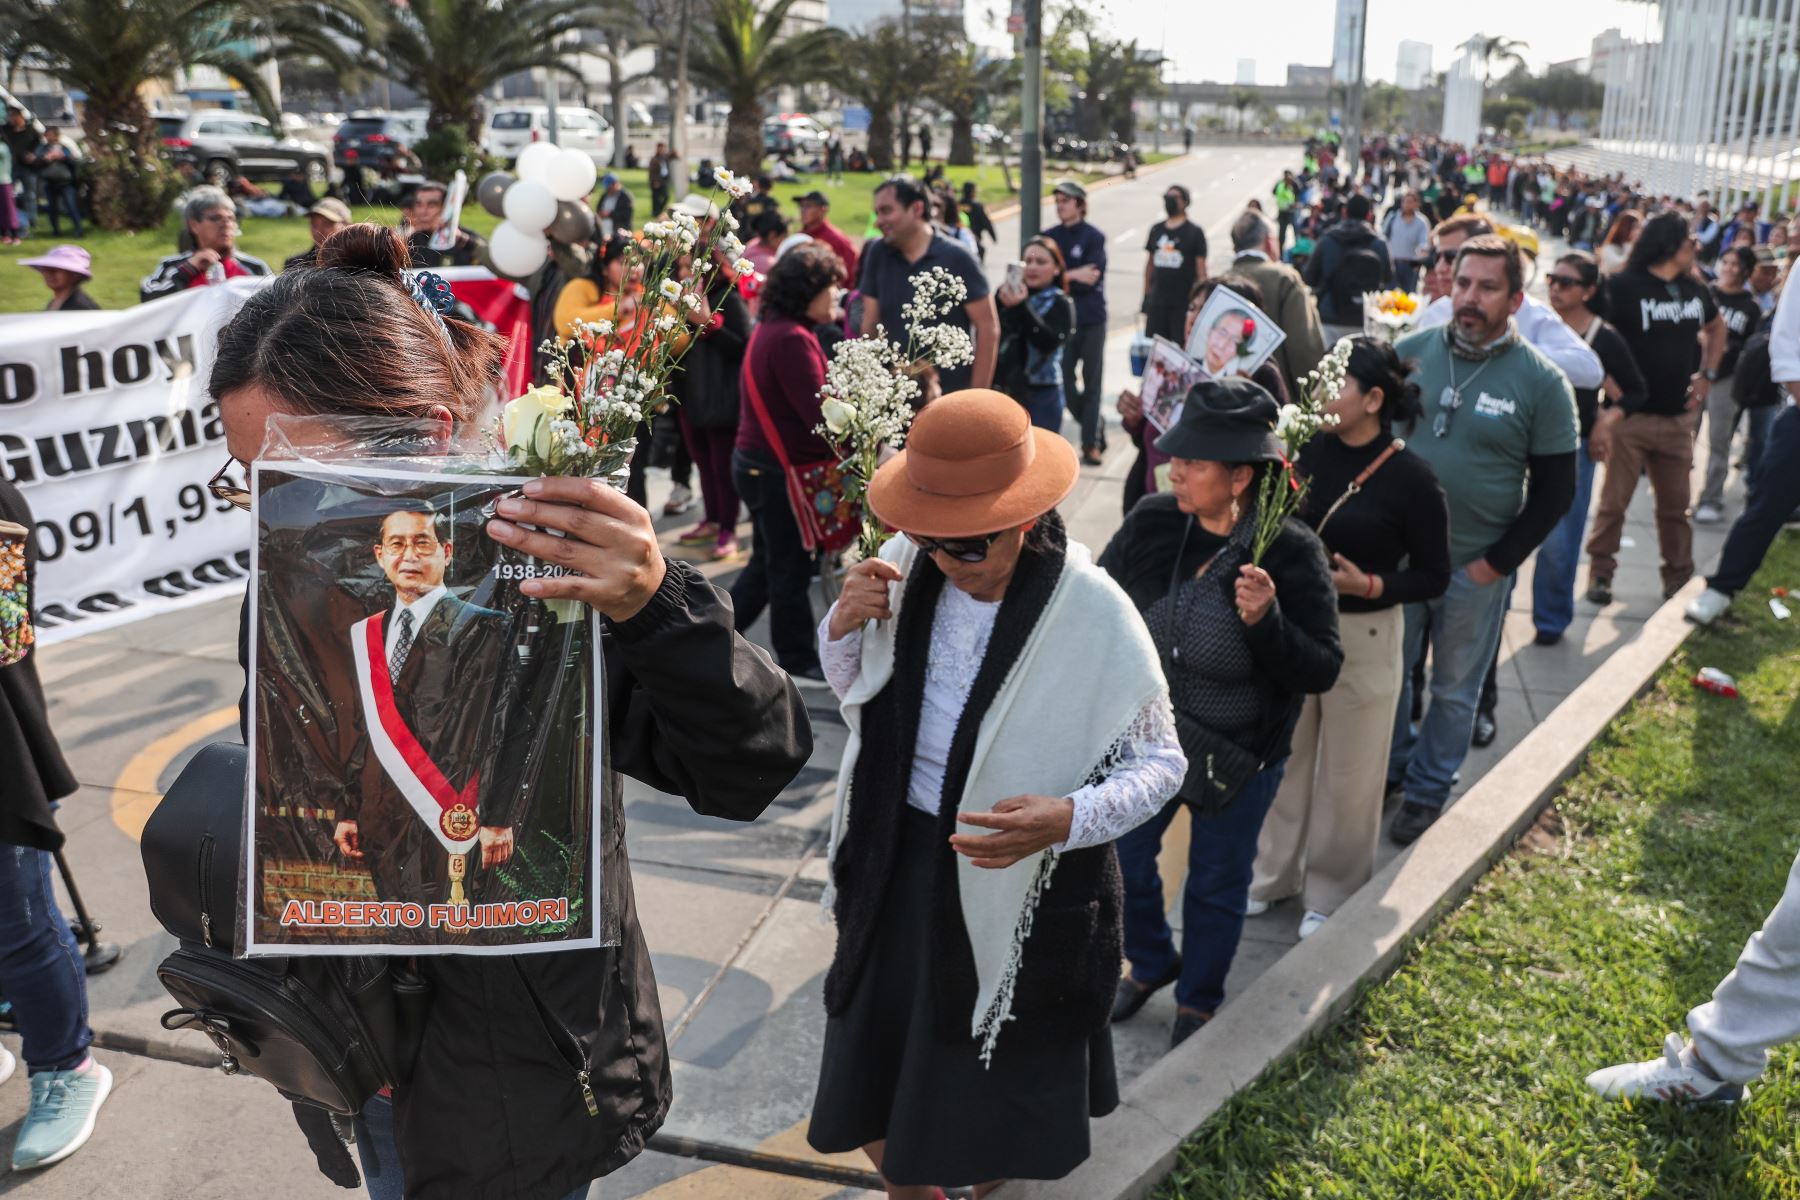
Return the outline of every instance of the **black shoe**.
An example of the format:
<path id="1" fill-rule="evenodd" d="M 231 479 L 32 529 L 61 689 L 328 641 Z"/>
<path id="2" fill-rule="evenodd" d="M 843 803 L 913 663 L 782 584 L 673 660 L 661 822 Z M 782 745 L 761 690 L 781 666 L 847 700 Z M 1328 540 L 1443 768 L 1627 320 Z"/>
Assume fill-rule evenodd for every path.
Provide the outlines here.
<path id="1" fill-rule="evenodd" d="M 1565 634 L 1561 632 L 1552 632 L 1539 629 L 1534 636 L 1534 644 L 1543 647 L 1554 646 L 1561 643 Z"/>
<path id="2" fill-rule="evenodd" d="M 1173 970 L 1165 978 L 1149 986 L 1140 985 L 1128 974 L 1120 979 L 1116 988 L 1110 1020 L 1115 1023 L 1127 1020 L 1138 1012 L 1156 991 L 1174 982 L 1179 977 L 1180 965 L 1178 961 Z"/>
<path id="3" fill-rule="evenodd" d="M 1403 782 L 1391 782 L 1386 785 L 1382 806 L 1382 813 L 1384 817 L 1388 815 L 1403 802 L 1404 798 Z"/>
<path id="4" fill-rule="evenodd" d="M 1389 827 L 1389 839 L 1396 844 L 1403 846 L 1410 845 L 1441 816 L 1441 809 L 1408 801 L 1404 803 Z"/>
<path id="5" fill-rule="evenodd" d="M 1610 579 L 1597 579 L 1591 582 L 1585 597 L 1588 602 L 1603 606 L 1608 605 L 1613 602 L 1613 596 Z"/>
<path id="6" fill-rule="evenodd" d="M 1484 748 L 1492 744 L 1497 736 L 1497 723 L 1493 712 L 1480 708 L 1476 713 L 1471 735 L 1471 744 L 1476 748 Z"/>
<path id="7" fill-rule="evenodd" d="M 1178 1046 L 1203 1026 L 1211 1020 L 1210 1015 L 1202 1015 L 1186 1012 L 1178 1012 L 1172 1029 L 1170 1046 L 1171 1050 Z"/>

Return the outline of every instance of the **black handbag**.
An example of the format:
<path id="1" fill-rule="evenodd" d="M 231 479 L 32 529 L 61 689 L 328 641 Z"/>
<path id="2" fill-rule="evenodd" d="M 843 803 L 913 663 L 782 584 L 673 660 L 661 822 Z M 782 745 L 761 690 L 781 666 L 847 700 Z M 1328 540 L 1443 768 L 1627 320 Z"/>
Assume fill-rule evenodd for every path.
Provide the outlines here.
<path id="1" fill-rule="evenodd" d="M 357 1114 L 375 1092 L 403 1081 L 416 1052 L 428 993 L 421 978 L 395 961 L 379 956 L 239 958 L 236 916 L 242 885 L 246 747 L 217 742 L 203 748 L 180 774 L 146 825 L 141 846 L 153 914 L 181 945 L 158 966 L 158 978 L 180 1006 L 161 1017 L 166 1030 L 191 1029 L 204 1033 L 218 1049 L 225 1073 L 249 1073 L 274 1085 L 284 1096 L 347 1116 Z"/>
<path id="2" fill-rule="evenodd" d="M 1177 796 L 1201 814 L 1217 813 L 1228 807 L 1246 785 L 1263 767 L 1257 756 L 1194 720 L 1179 709 L 1174 709 L 1177 738 L 1188 763 L 1187 773 Z"/>

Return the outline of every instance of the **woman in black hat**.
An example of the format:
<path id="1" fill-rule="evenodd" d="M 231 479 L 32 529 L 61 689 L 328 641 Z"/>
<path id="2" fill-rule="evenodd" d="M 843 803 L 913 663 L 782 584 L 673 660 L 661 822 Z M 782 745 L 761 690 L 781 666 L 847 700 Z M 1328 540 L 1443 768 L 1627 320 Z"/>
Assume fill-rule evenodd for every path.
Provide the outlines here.
<path id="1" fill-rule="evenodd" d="M 1162 660 L 1189 769 L 1182 791 L 1153 818 L 1120 838 L 1118 848 L 1125 889 L 1125 953 L 1132 969 L 1118 984 L 1112 1020 L 1135 1015 L 1154 991 L 1175 982 L 1178 1008 L 1171 1044 L 1178 1044 L 1210 1018 L 1224 998 L 1224 983 L 1241 935 L 1258 834 L 1279 784 L 1303 696 L 1332 688 L 1342 663 L 1335 590 L 1322 545 L 1309 528 L 1289 518 L 1258 564 L 1251 561 L 1258 484 L 1265 471 L 1279 469 L 1286 456 L 1274 432 L 1279 410 L 1267 391 L 1248 379 L 1203 380 L 1190 391 L 1178 424 L 1154 444 L 1171 458 L 1171 491 L 1146 497 L 1130 514 L 1099 560 L 1143 613 Z M 1184 802 L 1195 820 L 1183 899 L 1183 946 L 1178 954 L 1166 916 L 1156 860 L 1164 831 Z"/>

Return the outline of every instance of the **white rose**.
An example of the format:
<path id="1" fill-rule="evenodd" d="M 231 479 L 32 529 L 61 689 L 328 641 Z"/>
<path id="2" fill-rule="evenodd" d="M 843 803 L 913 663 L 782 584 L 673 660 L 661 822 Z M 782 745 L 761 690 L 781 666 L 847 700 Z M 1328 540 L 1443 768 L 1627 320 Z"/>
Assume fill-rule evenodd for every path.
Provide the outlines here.
<path id="1" fill-rule="evenodd" d="M 834 398 L 823 401 L 821 405 L 821 415 L 826 427 L 832 435 L 841 437 L 857 415 L 857 409 L 849 403 Z"/>
<path id="2" fill-rule="evenodd" d="M 531 389 L 506 405 L 502 411 L 502 436 L 508 450 L 547 456 L 552 446 L 554 423 L 572 410 L 572 400 L 555 387 L 540 386 Z"/>
<path id="3" fill-rule="evenodd" d="M 1276 434 L 1284 438 L 1300 414 L 1297 405 L 1291 403 L 1280 407 L 1278 414 L 1278 418 L 1275 428 Z"/>

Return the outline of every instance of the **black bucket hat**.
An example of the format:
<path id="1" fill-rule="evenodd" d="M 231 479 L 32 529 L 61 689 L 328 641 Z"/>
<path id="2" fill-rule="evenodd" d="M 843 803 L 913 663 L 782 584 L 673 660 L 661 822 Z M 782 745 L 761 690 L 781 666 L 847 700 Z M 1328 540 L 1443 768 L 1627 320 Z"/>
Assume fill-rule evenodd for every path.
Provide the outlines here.
<path id="1" fill-rule="evenodd" d="M 1154 442 L 1156 450 L 1171 457 L 1227 463 L 1276 462 L 1285 460 L 1284 445 L 1274 432 L 1278 418 L 1278 406 L 1268 391 L 1250 379 L 1233 376 L 1220 379 L 1204 379 L 1194 385 L 1188 394 L 1178 423 Z"/>

